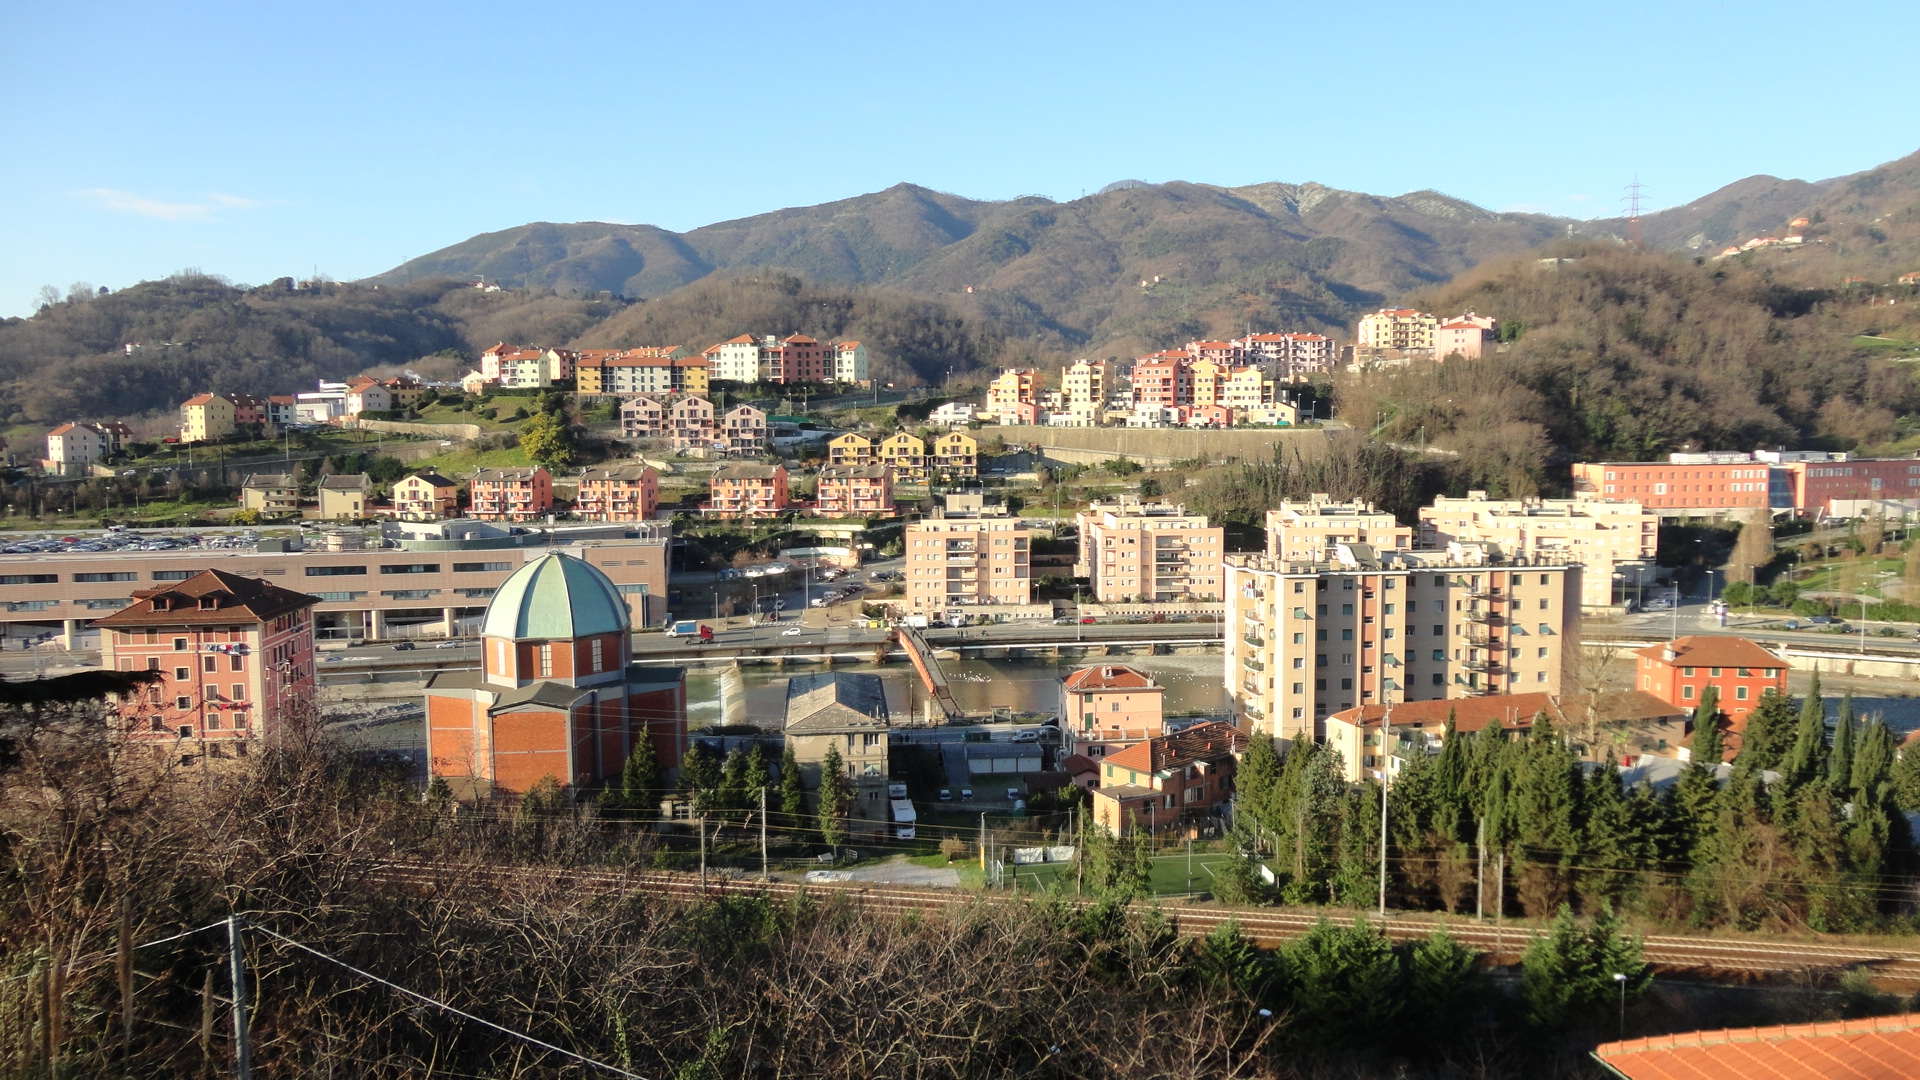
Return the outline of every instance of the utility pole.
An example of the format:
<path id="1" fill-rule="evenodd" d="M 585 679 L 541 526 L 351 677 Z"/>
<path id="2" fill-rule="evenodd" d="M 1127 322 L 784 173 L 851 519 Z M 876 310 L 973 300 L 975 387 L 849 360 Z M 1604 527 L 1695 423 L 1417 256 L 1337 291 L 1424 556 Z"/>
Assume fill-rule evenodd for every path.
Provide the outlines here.
<path id="1" fill-rule="evenodd" d="M 131 1055 L 133 1032 L 133 985 L 131 908 L 129 895 L 123 893 L 118 904 L 117 925 L 116 973 L 122 1011 L 123 1043 L 123 1054 Z"/>
<path id="2" fill-rule="evenodd" d="M 1386 915 L 1388 848 L 1388 786 L 1391 768 L 1391 750 L 1390 746 L 1392 702 L 1389 696 L 1386 701 L 1386 710 L 1382 720 L 1380 739 L 1381 787 L 1380 818 L 1380 856 L 1378 898 L 1378 913 L 1383 920 Z M 1381 693 L 1386 697 L 1386 690 Z"/>
<path id="3" fill-rule="evenodd" d="M 1477 824 L 1476 847 L 1477 853 L 1476 894 L 1476 922 L 1484 921 L 1484 887 L 1486 852 L 1485 831 L 1485 822 L 1483 817 Z"/>
<path id="4" fill-rule="evenodd" d="M 1496 875 L 1496 897 L 1495 912 L 1496 934 L 1495 964 L 1499 963 L 1503 953 L 1503 940 L 1504 874 L 1505 854 L 1503 850 L 1498 853 Z"/>
<path id="5" fill-rule="evenodd" d="M 979 838 L 980 862 L 983 874 L 983 884 L 987 863 L 986 834 L 986 813 L 982 811 L 980 815 Z"/>
<path id="6" fill-rule="evenodd" d="M 236 914 L 230 914 L 227 921 L 229 941 L 229 965 L 232 988 L 235 1073 L 237 1080 L 251 1080 L 250 1037 L 248 1025 L 246 976 L 240 917 Z"/>
<path id="7" fill-rule="evenodd" d="M 706 851 L 705 814 L 697 818 L 697 826 L 699 834 L 699 881 L 703 891 L 706 884 Z"/>
<path id="8" fill-rule="evenodd" d="M 1084 837 L 1081 831 L 1080 812 L 1077 804 L 1074 809 L 1074 832 L 1076 843 L 1076 895 L 1084 895 L 1084 865 L 1085 861 L 1084 842 Z"/>
<path id="9" fill-rule="evenodd" d="M 767 797 L 767 788 L 763 785 L 760 792 L 760 833 L 762 864 L 762 882 L 769 880 L 768 863 Z"/>

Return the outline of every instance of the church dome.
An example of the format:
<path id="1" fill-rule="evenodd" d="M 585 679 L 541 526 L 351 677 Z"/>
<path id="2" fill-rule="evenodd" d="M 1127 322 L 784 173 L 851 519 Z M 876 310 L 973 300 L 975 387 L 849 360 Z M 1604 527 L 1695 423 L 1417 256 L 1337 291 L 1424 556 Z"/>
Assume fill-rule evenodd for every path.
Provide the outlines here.
<path id="1" fill-rule="evenodd" d="M 487 608 L 481 632 L 484 636 L 522 640 L 560 640 L 629 630 L 629 608 L 613 582 L 599 569 L 578 558 L 552 553 L 519 568 L 501 585 Z"/>

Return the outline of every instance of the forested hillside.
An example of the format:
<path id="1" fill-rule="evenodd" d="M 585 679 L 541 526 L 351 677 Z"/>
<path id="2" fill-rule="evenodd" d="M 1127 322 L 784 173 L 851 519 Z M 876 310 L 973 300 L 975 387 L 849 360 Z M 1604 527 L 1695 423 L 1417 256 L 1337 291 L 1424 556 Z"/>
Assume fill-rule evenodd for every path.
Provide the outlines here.
<path id="1" fill-rule="evenodd" d="M 1856 448 L 1894 438 L 1897 418 L 1920 409 L 1920 393 L 1910 366 L 1889 363 L 1851 340 L 1889 313 L 1835 289 L 1785 284 L 1764 262 L 1702 261 L 1596 244 L 1562 249 L 1575 262 L 1544 271 L 1531 258 L 1484 270 L 1417 300 L 1424 307 L 1445 312 L 1471 310 L 1498 318 L 1513 339 L 1507 350 L 1477 362 L 1417 366 L 1407 371 L 1342 376 L 1336 404 L 1351 423 L 1397 441 L 1432 445 L 1458 454 L 1456 472 L 1501 491 L 1524 492 L 1560 486 L 1565 474 L 1553 466 L 1571 459 L 1649 459 L 1679 449 L 1748 449 L 1765 446 Z"/>

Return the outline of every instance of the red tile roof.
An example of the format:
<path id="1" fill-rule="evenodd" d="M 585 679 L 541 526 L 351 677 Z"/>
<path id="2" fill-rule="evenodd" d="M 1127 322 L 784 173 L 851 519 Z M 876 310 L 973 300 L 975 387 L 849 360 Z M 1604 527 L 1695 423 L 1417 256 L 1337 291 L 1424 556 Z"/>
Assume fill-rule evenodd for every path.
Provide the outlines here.
<path id="1" fill-rule="evenodd" d="M 1784 1026 L 1691 1032 L 1601 1044 L 1593 1054 L 1627 1080 L 1896 1080 L 1920 1076 L 1920 1014 L 1902 1015 Z"/>
<path id="2" fill-rule="evenodd" d="M 1170 735 L 1151 738 L 1107 757 L 1106 762 L 1120 768 L 1147 773 L 1163 772 L 1227 755 L 1236 755 L 1248 746 L 1248 737 L 1231 724 L 1216 721 L 1196 725 Z"/>
<path id="3" fill-rule="evenodd" d="M 844 341 L 837 344 L 836 348 L 842 350 L 852 350 L 858 348 L 862 343 L 858 341 Z"/>
<path id="4" fill-rule="evenodd" d="M 1160 689 L 1148 675 L 1126 665 L 1110 664 L 1076 670 L 1064 680 L 1065 690 L 1072 692 L 1082 692 L 1106 690 L 1137 690 Z"/>
<path id="5" fill-rule="evenodd" d="M 1663 655 L 1669 647 L 1676 653 L 1676 659 L 1669 663 L 1677 666 L 1714 667 L 1781 668 L 1786 666 L 1783 660 L 1753 641 L 1738 637 L 1718 635 L 1683 636 L 1667 645 L 1654 645 L 1636 651 L 1636 656 L 1668 664 Z"/>
<path id="6" fill-rule="evenodd" d="M 1059 770 L 1071 777 L 1092 773 L 1098 775 L 1098 764 L 1092 759 L 1082 754 L 1070 754 L 1060 759 L 1058 764 Z"/>
<path id="7" fill-rule="evenodd" d="M 1558 724 L 1566 724 L 1568 719 L 1558 698 L 1548 693 L 1522 693 L 1396 703 L 1393 707 L 1393 725 L 1443 725 L 1450 714 L 1454 717 L 1457 732 L 1476 732 L 1496 720 L 1508 727 L 1530 726 L 1536 715 L 1544 711 Z M 1385 706 L 1377 703 L 1333 713 L 1331 718 L 1364 726 L 1376 726 L 1385 713 Z"/>
<path id="8" fill-rule="evenodd" d="M 125 609 L 95 621 L 95 625 L 119 628 L 166 627 L 194 625 L 232 625 L 245 621 L 263 622 L 320 604 L 320 598 L 281 587 L 265 580 L 209 569 L 167 587 L 134 592 L 135 601 Z M 210 598 L 214 606 L 202 606 Z"/>
<path id="9" fill-rule="evenodd" d="M 183 407 L 192 406 L 202 406 L 212 403 L 218 395 L 208 393 L 205 393 L 194 396 L 183 403 Z"/>

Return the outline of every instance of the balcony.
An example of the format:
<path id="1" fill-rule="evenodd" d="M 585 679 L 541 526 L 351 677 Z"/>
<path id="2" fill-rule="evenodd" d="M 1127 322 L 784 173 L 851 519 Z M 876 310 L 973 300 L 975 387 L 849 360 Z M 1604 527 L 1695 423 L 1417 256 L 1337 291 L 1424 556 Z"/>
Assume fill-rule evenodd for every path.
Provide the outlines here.
<path id="1" fill-rule="evenodd" d="M 1488 626 L 1494 626 L 1501 625 L 1502 621 L 1500 616 L 1489 611 L 1476 609 L 1468 611 L 1465 615 L 1467 621 Z"/>
<path id="2" fill-rule="evenodd" d="M 1467 670 L 1478 672 L 1490 672 L 1497 666 L 1495 662 L 1481 659 L 1466 660 L 1463 665 Z"/>
<path id="3" fill-rule="evenodd" d="M 1260 661 L 1251 657 L 1247 657 L 1243 659 L 1243 666 L 1249 670 L 1263 673 L 1266 669 L 1264 664 Z"/>
<path id="4" fill-rule="evenodd" d="M 1263 638 L 1253 634 L 1244 635 L 1242 641 L 1249 646 L 1255 648 L 1264 648 L 1266 644 Z"/>

